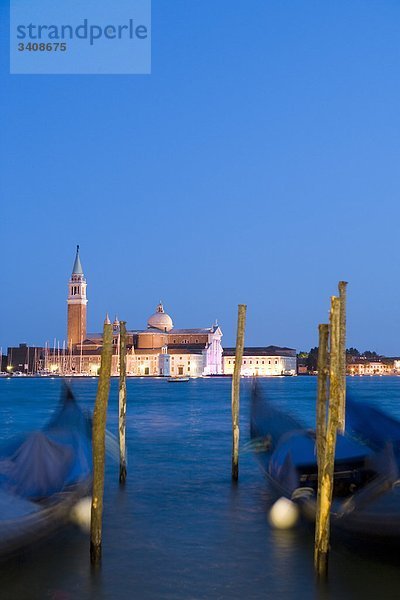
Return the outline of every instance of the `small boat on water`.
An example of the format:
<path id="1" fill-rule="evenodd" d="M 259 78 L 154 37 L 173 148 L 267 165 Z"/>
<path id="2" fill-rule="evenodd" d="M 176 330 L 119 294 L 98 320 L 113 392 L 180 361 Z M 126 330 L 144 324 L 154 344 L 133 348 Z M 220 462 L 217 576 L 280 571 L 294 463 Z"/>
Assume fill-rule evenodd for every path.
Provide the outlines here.
<path id="1" fill-rule="evenodd" d="M 178 377 L 169 377 L 168 380 L 169 383 L 178 383 L 189 382 L 190 378 L 181 376 L 183 377 L 176 376 Z"/>
<path id="2" fill-rule="evenodd" d="M 19 551 L 33 543 L 44 538 L 69 522 L 71 509 L 84 497 L 91 493 L 92 470 L 91 439 L 91 418 L 80 410 L 70 390 L 65 388 L 60 408 L 44 428 L 3 444 L 0 448 L 0 556 L 5 557 Z"/>
<path id="3" fill-rule="evenodd" d="M 400 423 L 375 407 L 358 404 L 348 400 L 346 414 L 346 424 L 349 434 L 337 436 L 334 473 L 334 485 L 331 518 L 332 528 L 362 539 L 373 539 L 377 541 L 400 543 Z M 316 458 L 316 448 L 315 431 L 306 428 L 298 421 L 267 402 L 256 386 L 253 391 L 251 415 L 251 437 L 264 473 L 278 496 L 283 496 L 297 502 L 303 516 L 308 520 L 315 521 L 318 474 Z"/>

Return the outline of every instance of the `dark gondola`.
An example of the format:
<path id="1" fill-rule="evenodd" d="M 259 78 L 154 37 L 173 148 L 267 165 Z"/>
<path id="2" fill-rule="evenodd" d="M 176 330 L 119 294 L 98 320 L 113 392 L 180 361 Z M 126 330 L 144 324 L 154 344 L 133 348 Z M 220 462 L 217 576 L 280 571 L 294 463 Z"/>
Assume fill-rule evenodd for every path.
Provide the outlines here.
<path id="1" fill-rule="evenodd" d="M 91 418 L 82 412 L 69 389 L 65 388 L 62 393 L 61 406 L 51 420 L 42 430 L 33 432 L 3 445 L 0 449 L 0 556 L 12 554 L 47 536 L 69 522 L 71 510 L 79 500 L 91 493 L 92 467 L 91 434 Z"/>
<path id="2" fill-rule="evenodd" d="M 400 483 L 399 476 L 400 454 L 400 423 L 374 407 L 358 404 L 349 400 L 346 412 L 346 427 L 350 434 L 338 435 L 335 458 L 333 500 L 331 514 L 331 527 L 361 538 L 373 538 L 400 542 Z M 278 496 L 289 498 L 298 504 L 304 517 L 309 520 L 315 520 L 317 488 L 317 470 L 315 432 L 302 426 L 300 422 L 276 408 L 262 396 L 259 387 L 255 386 L 252 393 L 251 422 L 251 438 L 264 473 Z"/>

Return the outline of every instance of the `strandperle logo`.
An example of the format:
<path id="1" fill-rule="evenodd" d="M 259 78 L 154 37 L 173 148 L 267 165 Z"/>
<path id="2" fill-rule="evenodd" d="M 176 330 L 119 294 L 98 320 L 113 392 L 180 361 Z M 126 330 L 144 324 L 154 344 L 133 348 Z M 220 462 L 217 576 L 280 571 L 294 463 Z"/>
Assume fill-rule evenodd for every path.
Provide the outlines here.
<path id="1" fill-rule="evenodd" d="M 114 4 L 105 0 L 61 0 L 10 0 L 10 73 L 20 74 L 149 74 L 151 70 L 151 9 L 150 0 L 120 0 Z"/>
<path id="2" fill-rule="evenodd" d="M 140 40 L 145 40 L 148 36 L 148 30 L 146 25 L 140 24 L 135 24 L 134 19 L 129 19 L 128 24 L 108 25 L 103 27 L 97 24 L 89 24 L 89 19 L 84 19 L 82 24 L 75 27 L 68 24 L 59 25 L 51 24 L 37 24 L 17 25 L 17 39 L 22 40 L 39 41 L 63 41 L 75 39 L 82 40 L 87 40 L 92 46 L 98 40 L 104 38 L 108 40 L 120 40 L 124 38 L 132 40 L 136 38 Z"/>

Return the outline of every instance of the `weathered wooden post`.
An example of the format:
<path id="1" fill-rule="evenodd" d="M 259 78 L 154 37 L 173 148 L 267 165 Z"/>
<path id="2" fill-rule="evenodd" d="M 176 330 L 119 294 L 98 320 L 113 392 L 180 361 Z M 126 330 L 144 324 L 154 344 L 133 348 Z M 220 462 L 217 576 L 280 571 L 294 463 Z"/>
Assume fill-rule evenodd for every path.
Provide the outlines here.
<path id="1" fill-rule="evenodd" d="M 340 299 L 332 296 L 331 300 L 330 323 L 330 367 L 329 371 L 330 377 L 328 418 L 326 429 L 324 457 L 319 472 L 319 480 L 318 491 L 319 507 L 317 508 L 318 522 L 316 522 L 315 556 L 315 563 L 317 575 L 322 578 L 327 576 L 330 529 L 330 512 L 332 500 L 334 476 L 334 466 L 336 439 L 338 424 L 339 413 L 341 368 L 340 357 Z"/>
<path id="2" fill-rule="evenodd" d="M 317 408 L 316 431 L 317 461 L 319 466 L 322 464 L 325 448 L 326 425 L 327 403 L 327 381 L 329 372 L 328 363 L 328 358 L 329 324 L 319 324 L 319 337 L 318 358 L 317 369 L 318 373 L 317 386 Z"/>
<path id="3" fill-rule="evenodd" d="M 319 324 L 319 340 L 317 369 L 318 373 L 317 386 L 316 428 L 316 444 L 318 472 L 318 484 L 316 514 L 315 537 L 315 567 L 317 570 L 318 560 L 318 542 L 320 538 L 320 521 L 321 485 L 322 467 L 324 459 L 326 435 L 327 393 L 327 382 L 329 370 L 328 367 L 328 354 L 329 324 Z"/>
<path id="4" fill-rule="evenodd" d="M 340 402 L 339 409 L 339 415 L 338 430 L 343 434 L 345 430 L 345 415 L 346 393 L 346 292 L 347 282 L 343 281 L 340 281 L 338 287 L 339 287 L 340 309 L 339 341 L 340 378 L 339 385 Z"/>
<path id="5" fill-rule="evenodd" d="M 93 457 L 93 489 L 92 494 L 91 517 L 90 554 L 92 564 L 96 565 L 100 563 L 101 559 L 102 541 L 102 524 L 104 481 L 105 455 L 105 440 L 106 418 L 109 393 L 112 355 L 112 325 L 105 322 L 103 332 L 103 344 L 101 356 L 101 366 L 99 376 L 97 393 L 93 419 L 92 447 Z"/>
<path id="6" fill-rule="evenodd" d="M 240 304 L 238 307 L 238 319 L 235 360 L 234 371 L 232 379 L 232 480 L 238 481 L 239 465 L 239 437 L 240 433 L 239 428 L 240 387 L 240 379 L 244 345 L 244 339 L 246 315 L 246 305 Z"/>
<path id="7" fill-rule="evenodd" d="M 126 387 L 126 321 L 120 321 L 120 345 L 119 368 L 119 451 L 120 455 L 119 478 L 120 484 L 125 484 L 127 472 L 126 463 L 127 465 L 126 456 L 126 400 L 127 396 Z"/>

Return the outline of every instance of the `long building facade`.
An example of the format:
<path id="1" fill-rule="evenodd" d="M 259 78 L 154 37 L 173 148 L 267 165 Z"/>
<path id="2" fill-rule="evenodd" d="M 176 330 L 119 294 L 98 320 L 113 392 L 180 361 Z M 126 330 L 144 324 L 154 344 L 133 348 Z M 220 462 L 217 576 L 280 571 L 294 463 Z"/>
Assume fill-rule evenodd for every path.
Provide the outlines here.
<path id="1" fill-rule="evenodd" d="M 294 376 L 297 372 L 297 363 L 296 350 L 291 348 L 274 346 L 269 346 L 265 347 L 248 347 L 244 349 L 241 367 L 241 375 L 250 377 L 275 376 L 289 375 Z M 223 358 L 223 372 L 228 375 L 233 374 L 235 363 L 235 348 L 225 348 Z"/>

